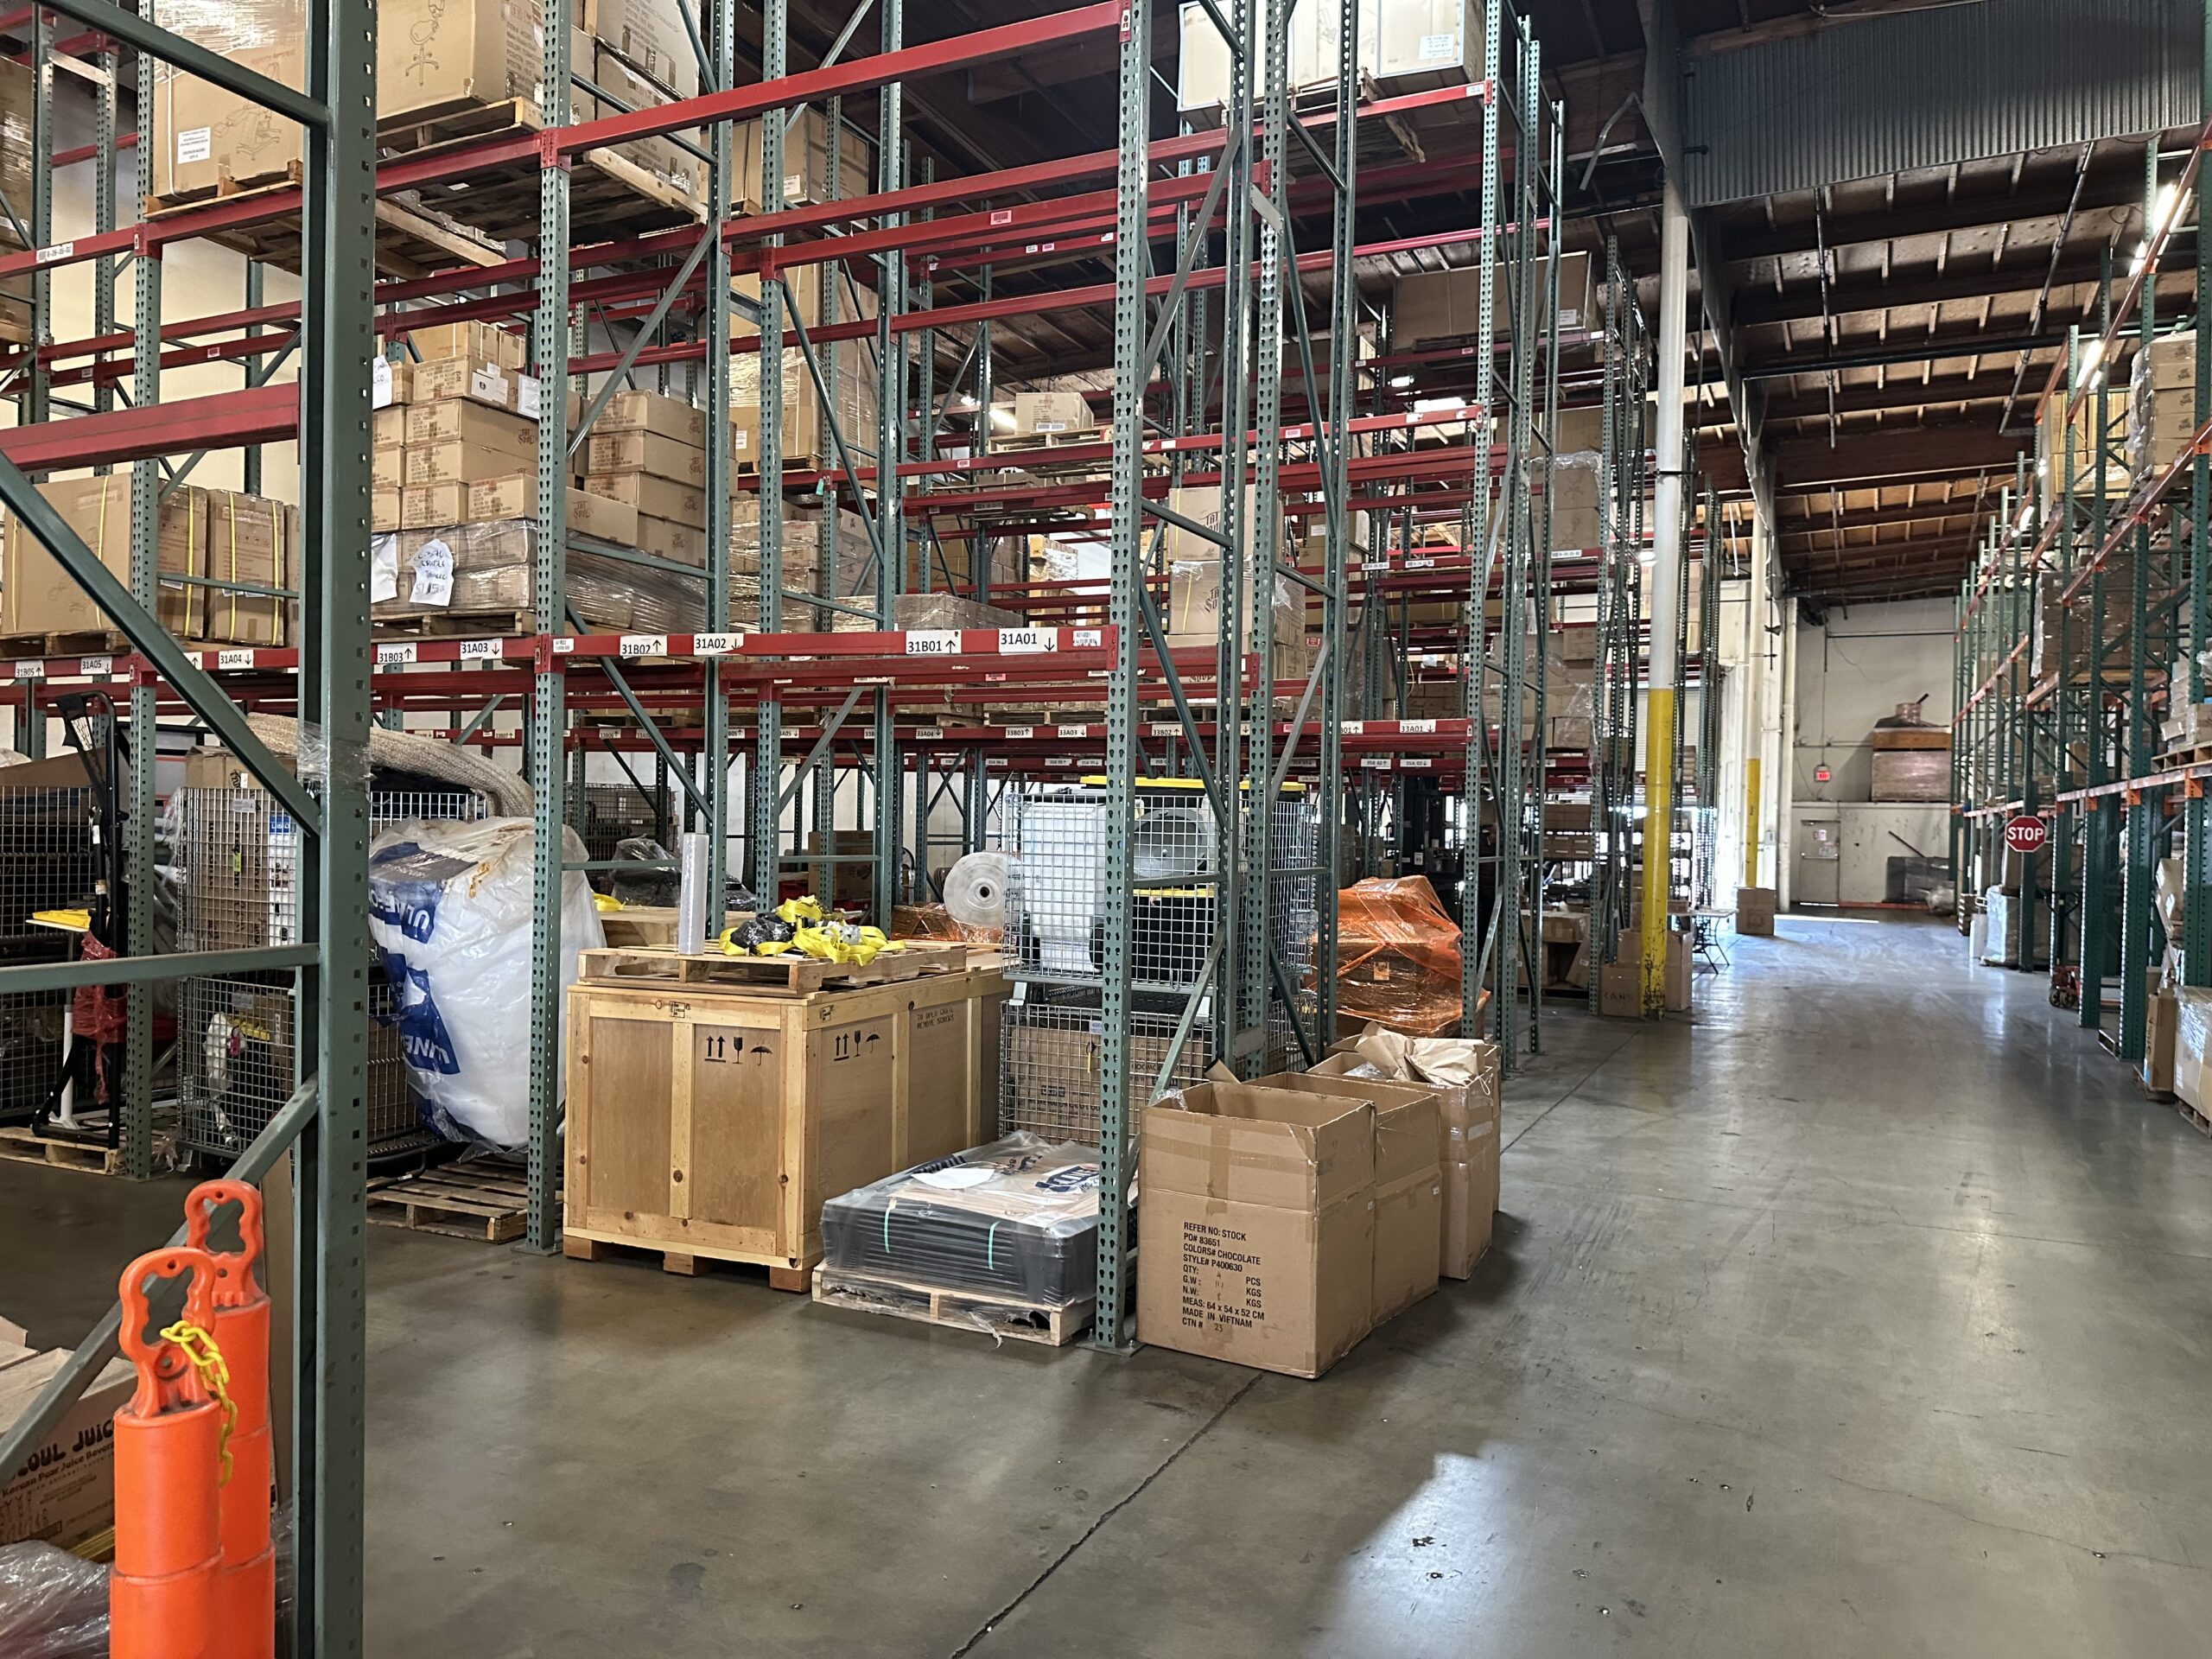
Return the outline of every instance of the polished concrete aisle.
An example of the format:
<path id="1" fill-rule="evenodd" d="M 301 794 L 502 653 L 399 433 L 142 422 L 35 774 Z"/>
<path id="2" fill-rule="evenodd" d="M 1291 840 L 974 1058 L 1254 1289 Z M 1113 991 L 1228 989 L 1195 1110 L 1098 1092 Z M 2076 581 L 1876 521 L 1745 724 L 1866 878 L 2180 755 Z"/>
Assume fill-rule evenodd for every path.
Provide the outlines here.
<path id="1" fill-rule="evenodd" d="M 1482 1269 L 1372 1337 L 1324 1381 L 1301 1383 L 1166 1353 L 1045 1353 L 816 1308 L 733 1277 L 674 1280 L 645 1267 L 575 1263 L 379 1230 L 373 1236 L 370 1652 L 380 1659 L 944 1656 L 1242 1659 L 1245 1656 L 1726 1656 L 2199 1655 L 2212 1609 L 2212 1144 L 2139 1092 L 2029 977 L 1968 969 L 1956 933 L 1926 923 L 1783 918 L 1779 938 L 1732 943 L 1734 968 L 1700 984 L 1695 1029 L 1548 1016 L 1548 1051 L 1509 1088 L 1500 1241 Z M 19 1224 L 66 1226 L 73 1249 L 155 1224 L 97 1180 L 8 1168 L 0 1176 L 0 1314 L 29 1297 Z M 49 1336 L 72 1301 L 113 1269 L 75 1274 L 30 1310 Z"/>

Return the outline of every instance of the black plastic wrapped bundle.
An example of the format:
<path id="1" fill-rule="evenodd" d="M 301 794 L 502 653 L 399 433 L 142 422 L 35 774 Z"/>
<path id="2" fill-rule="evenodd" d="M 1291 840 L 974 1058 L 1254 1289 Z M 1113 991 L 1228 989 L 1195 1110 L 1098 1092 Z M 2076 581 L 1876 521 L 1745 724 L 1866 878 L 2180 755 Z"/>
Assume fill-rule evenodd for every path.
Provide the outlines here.
<path id="1" fill-rule="evenodd" d="M 825 1265 L 835 1270 L 874 1275 L 934 1288 L 997 1294 L 1047 1306 L 1063 1306 L 1095 1294 L 1098 1170 L 1096 1150 L 1071 1143 L 1054 1145 L 1034 1135 L 1017 1134 L 983 1147 L 914 1167 L 831 1200 L 824 1207 L 822 1226 Z"/>

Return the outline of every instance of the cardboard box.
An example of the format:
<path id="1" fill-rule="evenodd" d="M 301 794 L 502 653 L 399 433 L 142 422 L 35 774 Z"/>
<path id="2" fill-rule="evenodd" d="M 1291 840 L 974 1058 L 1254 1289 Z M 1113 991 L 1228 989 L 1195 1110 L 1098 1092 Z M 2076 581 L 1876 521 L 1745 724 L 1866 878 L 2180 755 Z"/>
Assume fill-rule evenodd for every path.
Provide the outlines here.
<path id="1" fill-rule="evenodd" d="M 1440 1164 L 1440 1109 L 1435 1091 L 1418 1084 L 1308 1072 L 1275 1074 L 1255 1080 L 1257 1084 L 1344 1100 L 1370 1100 L 1375 1105 L 1372 1325 L 1380 1325 L 1436 1290 L 1440 1271 L 1443 1197 Z"/>
<path id="2" fill-rule="evenodd" d="M 698 63 L 679 10 L 684 0 L 582 0 L 575 18 L 576 24 L 675 98 L 695 98 L 700 91 Z"/>
<path id="3" fill-rule="evenodd" d="M 1468 338 L 1479 332 L 1480 270 L 1473 266 L 1438 271 L 1414 273 L 1397 278 L 1394 300 L 1394 348 L 1401 350 Z M 1566 253 L 1560 259 L 1556 327 L 1560 333 L 1579 334 L 1595 327 L 1597 315 L 1590 255 L 1586 251 Z M 1493 282 L 1492 334 L 1502 337 L 1510 327 L 1506 276 L 1501 271 Z M 1538 258 L 1532 277 L 1539 297 L 1547 290 L 1550 255 Z"/>
<path id="4" fill-rule="evenodd" d="M 10 516 L 5 527 L 4 552 L 0 561 L 0 631 L 25 633 L 112 632 L 116 626 L 19 519 Z M 127 470 L 103 477 L 50 481 L 40 486 L 41 494 L 100 562 L 122 582 L 129 582 L 131 475 Z M 206 492 L 188 485 L 172 492 L 159 511 L 157 534 L 157 571 L 179 575 L 203 575 L 208 535 Z M 192 635 L 203 613 L 193 589 L 182 582 L 159 585 L 156 613 L 163 627 L 181 638 Z"/>
<path id="5" fill-rule="evenodd" d="M 467 486 L 464 520 L 474 523 L 536 518 L 537 478 L 533 472 L 477 480 Z M 583 490 L 571 489 L 567 493 L 568 520 L 570 530 L 625 547 L 635 546 L 639 513 L 632 505 Z"/>
<path id="6" fill-rule="evenodd" d="M 2173 992 L 2159 991 L 2152 993 L 2146 1005 L 2145 1053 L 2139 1071 L 2145 1087 L 2154 1093 L 2174 1094 L 2175 1084 L 2178 1003 Z"/>
<path id="7" fill-rule="evenodd" d="M 404 449 L 401 447 L 372 448 L 372 480 L 373 487 L 396 492 L 403 487 L 404 474 Z"/>
<path id="8" fill-rule="evenodd" d="M 835 130 L 823 110 L 808 105 L 797 125 L 785 133 L 783 180 L 785 207 L 817 204 L 867 194 L 874 191 L 876 174 L 875 144 L 849 125 Z M 747 213 L 760 213 L 765 204 L 760 124 L 757 119 L 733 124 L 732 140 L 735 205 Z M 833 193 L 830 183 L 832 137 L 839 146 L 836 160 L 837 187 Z M 811 324 L 815 314 L 810 310 L 801 314 Z"/>
<path id="9" fill-rule="evenodd" d="M 450 440 L 409 447 L 404 450 L 401 480 L 404 488 L 442 482 L 472 483 L 485 479 L 499 477 L 536 465 L 535 440 L 526 450 L 493 443 Z"/>
<path id="10" fill-rule="evenodd" d="M 697 526 L 673 522 L 639 512 L 636 543 L 638 550 L 671 561 L 702 568 L 706 560 L 706 544 L 703 531 Z"/>
<path id="11" fill-rule="evenodd" d="M 1219 120 L 1230 92 L 1231 56 L 1226 41 L 1202 6 L 1185 0 L 1181 9 L 1177 106 L 1183 113 Z M 1288 63 L 1290 87 L 1293 92 L 1336 84 L 1341 62 L 1341 8 L 1332 5 L 1315 5 L 1309 3 L 1295 4 L 1289 19 Z M 1374 39 L 1371 1 L 1362 5 L 1362 42 Z M 1263 29 L 1270 7 L 1263 3 L 1255 9 Z M 1359 55 L 1363 67 L 1371 61 L 1371 50 L 1363 44 Z"/>
<path id="12" fill-rule="evenodd" d="M 426 323 L 409 330 L 406 339 L 421 361 L 415 370 L 419 377 L 423 365 L 446 359 L 465 359 L 474 362 L 491 362 L 510 371 L 520 371 L 525 366 L 527 350 L 524 337 L 483 321 L 474 320 L 443 323 Z"/>
<path id="13" fill-rule="evenodd" d="M 67 1548 L 83 1542 L 113 1524 L 112 1415 L 130 1400 L 136 1385 L 135 1370 L 125 1360 L 111 1360 L 48 1435 L 0 1486 L 0 1546 L 35 1541 Z M 68 1351 L 32 1351 L 21 1328 L 0 1319 L 0 1433 L 12 1427 L 70 1357 Z"/>
<path id="14" fill-rule="evenodd" d="M 643 431 L 652 433 L 703 450 L 706 439 L 705 411 L 690 403 L 651 391 L 632 390 L 616 392 L 608 400 L 592 429 L 594 435 Z"/>
<path id="15" fill-rule="evenodd" d="M 1373 35 L 1373 74 L 1389 95 L 1481 80 L 1485 73 L 1485 11 L 1481 0 L 1387 0 L 1362 18 L 1362 38 Z"/>
<path id="16" fill-rule="evenodd" d="M 371 530 L 375 532 L 391 532 L 401 529 L 401 502 L 403 492 L 400 487 L 375 485 L 371 491 Z"/>
<path id="17" fill-rule="evenodd" d="M 479 448 L 535 456 L 539 444 L 538 423 L 506 412 L 503 408 L 463 398 L 412 403 L 404 410 L 404 442 L 410 448 L 456 440 Z"/>
<path id="18" fill-rule="evenodd" d="M 411 399 L 416 365 L 411 360 L 394 361 L 380 354 L 372 359 L 372 407 L 377 410 L 404 404 Z"/>
<path id="19" fill-rule="evenodd" d="M 1016 392 L 1013 404 L 1015 435 L 1061 435 L 1092 431 L 1098 424 L 1086 397 L 1078 391 Z"/>
<path id="20" fill-rule="evenodd" d="M 538 415 L 539 384 L 537 378 L 493 359 L 466 356 L 426 361 L 415 366 L 408 404 L 423 404 L 463 399 L 536 420 Z"/>
<path id="21" fill-rule="evenodd" d="M 374 410 L 372 422 L 372 448 L 378 450 L 400 448 L 404 445 L 404 407 L 395 405 Z"/>
<path id="22" fill-rule="evenodd" d="M 704 492 L 698 487 L 640 472 L 607 473 L 587 471 L 585 486 L 598 495 L 630 505 L 641 513 L 691 527 L 703 527 L 706 520 Z"/>
<path id="23" fill-rule="evenodd" d="M 590 474 L 641 473 L 698 487 L 705 483 L 703 448 L 643 429 L 603 433 L 594 430 L 586 441 L 586 470 Z"/>
<path id="24" fill-rule="evenodd" d="M 576 72 L 588 74 L 610 101 L 593 98 L 580 88 L 573 89 L 578 104 L 591 106 L 577 111 L 578 121 L 659 106 L 672 101 L 670 91 L 607 45 L 582 34 L 572 45 L 571 58 Z M 671 184 L 687 195 L 704 200 L 707 163 L 677 141 L 705 148 L 703 130 L 690 126 L 668 135 L 632 140 L 613 147 L 611 153 Z M 696 62 L 685 41 L 683 50 L 696 71 Z"/>
<path id="25" fill-rule="evenodd" d="M 2176 1006 L 2172 1089 L 2177 1096 L 2201 1113 L 2207 1111 L 2206 1063 L 2208 1052 L 2212 1050 L 2212 990 L 2182 985 L 2172 993 Z"/>
<path id="26" fill-rule="evenodd" d="M 407 530 L 428 530 L 458 524 L 467 521 L 469 485 L 457 480 L 405 486 L 400 493 L 401 527 Z"/>
<path id="27" fill-rule="evenodd" d="M 446 112 L 518 99 L 538 101 L 543 62 L 543 12 L 535 0 L 383 0 L 378 9 L 378 103 L 379 118 Z"/>
<path id="28" fill-rule="evenodd" d="M 149 193 L 162 198 L 194 198 L 255 183 L 280 181 L 303 161 L 302 128 L 290 119 L 164 63 L 155 67 Z M 296 89 L 305 85 L 304 19 L 287 29 L 287 7 L 251 8 L 208 14 L 205 23 L 171 22 L 188 36 L 238 65 Z"/>
<path id="29" fill-rule="evenodd" d="M 1141 1142 L 1138 1331 L 1147 1344 L 1300 1376 L 1320 1376 L 1371 1328 L 1373 1291 L 1375 1108 L 1371 1103 L 1224 1080 L 1200 1084 L 1145 1109 Z"/>
<path id="30" fill-rule="evenodd" d="M 1443 1278 L 1466 1280 L 1489 1247 L 1498 1198 L 1501 1103 L 1500 1052 L 1495 1044 L 1481 1039 L 1410 1038 L 1372 1022 L 1361 1033 L 1335 1044 L 1310 1075 L 1353 1077 L 1379 1075 L 1381 1081 L 1413 1081 L 1433 1091 L 1439 1106 L 1439 1165 L 1443 1188 L 1440 1271 Z"/>
<path id="31" fill-rule="evenodd" d="M 1772 937 L 1774 931 L 1777 894 L 1774 889 L 1743 886 L 1737 890 L 1735 906 L 1735 931 L 1741 935 Z"/>

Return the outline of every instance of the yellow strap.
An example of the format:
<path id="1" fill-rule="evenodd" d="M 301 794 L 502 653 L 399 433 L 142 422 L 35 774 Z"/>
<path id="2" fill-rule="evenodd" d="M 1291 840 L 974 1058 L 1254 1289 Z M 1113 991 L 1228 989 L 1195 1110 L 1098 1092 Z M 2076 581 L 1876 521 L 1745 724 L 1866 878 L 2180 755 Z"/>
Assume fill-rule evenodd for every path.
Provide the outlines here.
<path id="1" fill-rule="evenodd" d="M 238 1419 L 238 1408 L 228 1389 L 229 1374 L 226 1363 L 211 1333 L 184 1319 L 162 1330 L 162 1337 L 180 1347 L 199 1376 L 203 1386 L 222 1409 L 223 1420 L 219 1439 L 219 1484 L 227 1484 L 232 1473 L 232 1459 L 228 1445 Z"/>

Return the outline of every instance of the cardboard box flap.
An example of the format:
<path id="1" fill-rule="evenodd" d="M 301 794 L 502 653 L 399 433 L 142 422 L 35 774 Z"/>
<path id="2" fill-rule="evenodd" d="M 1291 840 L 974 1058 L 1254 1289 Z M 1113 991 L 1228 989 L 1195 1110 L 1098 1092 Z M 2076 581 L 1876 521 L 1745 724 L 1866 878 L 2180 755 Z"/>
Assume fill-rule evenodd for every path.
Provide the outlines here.
<path id="1" fill-rule="evenodd" d="M 1402 1180 L 1437 1164 L 1440 1135 L 1441 1103 L 1435 1091 L 1424 1086 L 1325 1073 L 1286 1073 L 1278 1080 L 1297 1090 L 1337 1099 L 1369 1099 L 1375 1106 L 1374 1180 L 1377 1187 Z"/>
<path id="2" fill-rule="evenodd" d="M 1260 1205 L 1313 1211 L 1372 1185 L 1373 1174 L 1373 1107 L 1364 1101 L 1325 1099 L 1234 1082 L 1209 1081 L 1150 1106 L 1145 1116 L 1141 1154 L 1143 1182 L 1162 1188 Z"/>

